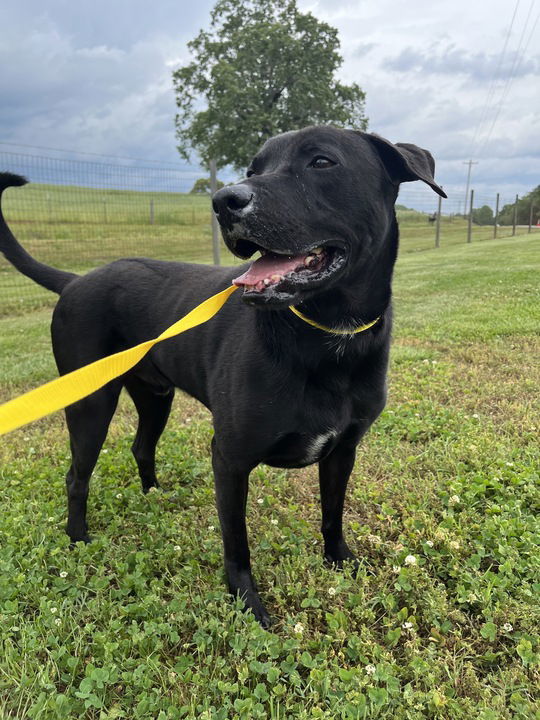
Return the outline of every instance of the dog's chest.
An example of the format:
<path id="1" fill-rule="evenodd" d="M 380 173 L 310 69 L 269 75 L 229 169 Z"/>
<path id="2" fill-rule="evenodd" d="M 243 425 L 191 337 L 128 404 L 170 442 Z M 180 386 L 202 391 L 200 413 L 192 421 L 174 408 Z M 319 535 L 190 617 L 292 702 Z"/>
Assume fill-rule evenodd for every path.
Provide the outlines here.
<path id="1" fill-rule="evenodd" d="M 306 466 L 318 462 L 329 454 L 354 421 L 354 413 L 350 383 L 331 381 L 327 378 L 324 384 L 319 380 L 313 383 L 307 383 L 298 394 L 290 391 L 284 396 L 274 398 L 271 406 L 274 417 L 280 419 L 273 425 L 277 436 L 267 448 L 263 462 L 272 466 L 289 468 Z"/>
<path id="2" fill-rule="evenodd" d="M 338 436 L 338 431 L 334 429 L 329 429 L 323 432 L 317 433 L 290 432 L 283 435 L 269 450 L 264 462 L 270 466 L 289 468 L 306 466 L 317 462 L 328 454 L 335 444 Z"/>

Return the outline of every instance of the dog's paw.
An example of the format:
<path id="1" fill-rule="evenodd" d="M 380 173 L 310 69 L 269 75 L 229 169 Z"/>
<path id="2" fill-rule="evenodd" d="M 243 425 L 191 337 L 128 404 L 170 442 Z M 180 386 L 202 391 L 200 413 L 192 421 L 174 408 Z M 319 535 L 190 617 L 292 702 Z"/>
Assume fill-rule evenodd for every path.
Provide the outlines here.
<path id="1" fill-rule="evenodd" d="M 73 549 L 78 542 L 83 542 L 84 544 L 88 544 L 92 542 L 92 538 L 89 534 L 85 534 L 79 537 L 71 537 L 70 540 L 70 548 Z"/>
<path id="2" fill-rule="evenodd" d="M 263 629 L 268 629 L 272 624 L 271 618 L 259 597 L 255 593 L 250 593 L 249 601 L 245 596 L 244 599 L 245 611 L 251 611 L 256 620 L 257 620 Z"/>
<path id="3" fill-rule="evenodd" d="M 150 492 L 155 492 L 162 489 L 161 488 L 161 487 L 157 480 L 155 482 L 145 483 L 142 484 L 142 491 L 145 495 L 149 493 Z"/>
<path id="4" fill-rule="evenodd" d="M 326 563 L 335 570 L 342 571 L 350 567 L 353 577 L 357 576 L 360 566 L 360 562 L 356 556 L 351 552 L 349 551 L 346 555 L 339 557 L 332 556 L 326 553 L 324 557 Z"/>

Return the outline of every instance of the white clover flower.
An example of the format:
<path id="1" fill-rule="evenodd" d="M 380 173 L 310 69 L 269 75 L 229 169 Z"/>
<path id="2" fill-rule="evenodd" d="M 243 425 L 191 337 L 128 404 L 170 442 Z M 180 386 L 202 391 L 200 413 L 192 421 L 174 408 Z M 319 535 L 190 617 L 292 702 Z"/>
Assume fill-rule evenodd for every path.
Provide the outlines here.
<path id="1" fill-rule="evenodd" d="M 51 607 L 50 610 L 51 613 L 54 614 L 58 612 L 58 611 L 57 607 Z"/>
<path id="2" fill-rule="evenodd" d="M 370 534 L 367 537 L 368 541 L 374 544 L 381 544 L 382 542 L 381 536 Z"/>
<path id="3" fill-rule="evenodd" d="M 413 623 L 409 621 L 407 621 L 402 623 L 402 628 L 406 630 L 409 630 L 413 628 Z"/>
<path id="4" fill-rule="evenodd" d="M 122 493 L 117 493 L 116 496 L 117 499 L 122 499 L 123 495 L 122 497 Z"/>
<path id="5" fill-rule="evenodd" d="M 376 671 L 376 667 L 372 664 L 368 664 L 367 666 L 366 664 L 365 670 L 366 674 L 371 675 L 373 675 Z"/>
<path id="6" fill-rule="evenodd" d="M 479 417 L 480 416 L 476 413 L 475 413 L 471 416 L 475 419 L 478 419 Z"/>
<path id="7" fill-rule="evenodd" d="M 66 571 L 63 571 L 59 573 L 59 576 L 62 578 L 66 578 L 68 574 Z"/>
<path id="8" fill-rule="evenodd" d="M 336 589 L 333 587 L 329 587 L 328 590 L 328 594 L 332 596 L 335 596 L 336 594 Z"/>
<path id="9" fill-rule="evenodd" d="M 513 626 L 509 623 L 505 623 L 502 627 L 503 631 L 506 632 L 512 632 L 513 630 Z"/>
<path id="10" fill-rule="evenodd" d="M 455 550 L 459 549 L 460 545 L 459 542 L 455 541 L 450 541 L 449 543 L 449 547 L 454 550 Z"/>
<path id="11" fill-rule="evenodd" d="M 413 555 L 407 555 L 404 560 L 404 564 L 410 566 L 415 565 L 417 564 L 417 560 L 415 556 Z"/>
<path id="12" fill-rule="evenodd" d="M 394 565 L 392 566 L 392 570 L 395 574 L 399 574 L 401 571 L 401 570 L 400 566 Z"/>
<path id="13" fill-rule="evenodd" d="M 460 497 L 456 494 L 455 494 L 450 497 L 448 502 L 449 502 L 450 505 L 455 505 L 460 503 Z"/>
<path id="14" fill-rule="evenodd" d="M 209 525 L 207 530 L 211 532 L 215 530 L 215 526 L 213 525 Z"/>
<path id="15" fill-rule="evenodd" d="M 431 540 L 426 540 L 426 545 L 431 548 L 434 546 L 434 542 Z"/>
<path id="16" fill-rule="evenodd" d="M 177 552 L 181 551 L 181 546 L 177 545 L 175 545 L 173 549 Z"/>
<path id="17" fill-rule="evenodd" d="M 264 499 L 262 498 L 258 498 L 257 501 L 258 504 L 261 505 L 264 503 Z"/>
<path id="18" fill-rule="evenodd" d="M 279 521 L 277 519 L 273 518 L 272 518 L 270 522 L 272 523 L 270 524 L 277 526 Z"/>
<path id="19" fill-rule="evenodd" d="M 302 623 L 299 622 L 295 624 L 294 628 L 294 632 L 297 634 L 302 634 L 304 630 L 304 627 Z"/>
<path id="20" fill-rule="evenodd" d="M 154 486 L 151 486 L 148 491 L 151 492 L 157 492 L 158 490 L 158 488 Z"/>
<path id="21" fill-rule="evenodd" d="M 58 626 L 61 625 L 62 622 L 60 618 L 56 618 L 55 620 L 55 624 Z"/>
<path id="22" fill-rule="evenodd" d="M 48 522 L 55 522 L 55 518 L 51 516 L 52 517 L 48 517 Z"/>
<path id="23" fill-rule="evenodd" d="M 107 454 L 109 452 L 108 449 L 104 449 L 101 451 L 103 454 Z"/>

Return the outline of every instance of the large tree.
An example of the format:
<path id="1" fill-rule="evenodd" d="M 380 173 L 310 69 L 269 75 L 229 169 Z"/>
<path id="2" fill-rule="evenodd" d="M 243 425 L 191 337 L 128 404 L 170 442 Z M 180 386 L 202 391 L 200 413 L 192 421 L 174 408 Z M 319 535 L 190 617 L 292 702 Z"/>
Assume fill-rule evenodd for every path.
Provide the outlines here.
<path id="1" fill-rule="evenodd" d="M 178 150 L 186 160 L 194 149 L 205 163 L 215 157 L 219 168 L 231 164 L 237 169 L 244 168 L 263 141 L 277 133 L 300 128 L 310 124 L 329 123 L 363 129 L 367 126 L 364 110 L 365 94 L 357 84 L 345 85 L 336 79 L 335 74 L 342 62 L 337 30 L 308 13 L 300 13 L 294 0 L 218 0 L 211 14 L 210 30 L 202 30 L 188 45 L 194 60 L 173 73 L 178 111 L 176 119 Z"/>

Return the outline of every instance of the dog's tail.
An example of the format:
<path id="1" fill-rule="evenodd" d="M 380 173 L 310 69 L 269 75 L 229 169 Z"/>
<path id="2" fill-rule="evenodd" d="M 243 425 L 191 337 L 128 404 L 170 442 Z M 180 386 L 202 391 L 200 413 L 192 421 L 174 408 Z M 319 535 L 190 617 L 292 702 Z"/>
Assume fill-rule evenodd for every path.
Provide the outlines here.
<path id="1" fill-rule="evenodd" d="M 78 276 L 73 273 L 59 270 L 44 264 L 34 259 L 19 243 L 10 230 L 4 218 L 0 203 L 0 250 L 11 264 L 20 272 L 47 289 L 60 294 L 66 285 Z M 24 177 L 14 174 L 0 171 L 0 198 L 6 188 L 26 185 L 27 181 Z"/>

